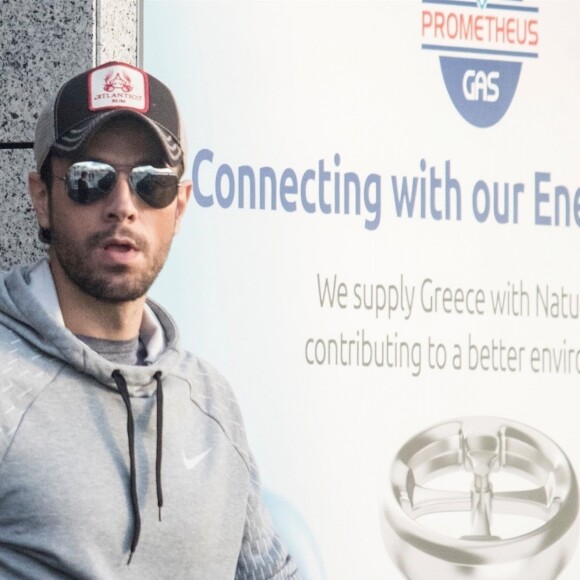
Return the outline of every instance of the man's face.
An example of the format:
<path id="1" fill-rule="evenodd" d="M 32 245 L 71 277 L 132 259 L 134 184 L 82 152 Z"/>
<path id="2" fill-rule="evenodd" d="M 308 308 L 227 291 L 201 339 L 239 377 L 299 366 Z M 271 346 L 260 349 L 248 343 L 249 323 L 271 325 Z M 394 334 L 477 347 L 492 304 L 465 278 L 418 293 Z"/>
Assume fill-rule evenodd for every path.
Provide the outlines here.
<path id="1" fill-rule="evenodd" d="M 62 180 L 71 162 L 54 157 L 52 166 L 54 176 L 49 203 L 50 226 L 52 239 L 50 250 L 51 265 L 57 286 L 61 282 L 97 299 L 108 302 L 123 302 L 135 300 L 145 295 L 164 264 L 174 235 L 177 229 L 187 201 L 187 192 L 181 187 L 177 199 L 161 210 L 150 207 L 131 191 L 127 176 L 131 168 L 144 165 L 163 166 L 161 149 L 149 130 L 136 120 L 125 119 L 108 124 L 93 137 L 87 147 L 82 160 L 101 161 L 117 168 L 118 176 L 115 186 L 106 197 L 90 205 L 81 205 L 72 201 L 66 193 L 66 185 Z"/>

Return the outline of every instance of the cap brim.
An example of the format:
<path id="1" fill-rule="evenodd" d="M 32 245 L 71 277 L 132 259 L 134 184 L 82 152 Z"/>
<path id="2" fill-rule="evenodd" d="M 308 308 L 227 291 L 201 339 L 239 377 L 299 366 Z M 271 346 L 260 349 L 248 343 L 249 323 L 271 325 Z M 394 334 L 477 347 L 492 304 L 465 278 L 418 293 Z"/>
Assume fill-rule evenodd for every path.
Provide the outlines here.
<path id="1" fill-rule="evenodd" d="M 158 138 L 170 166 L 177 166 L 184 159 L 184 152 L 173 135 L 154 121 L 143 115 L 137 112 L 128 110 L 109 110 L 101 113 L 90 118 L 84 122 L 69 130 L 66 134 L 59 138 L 53 146 L 53 150 L 57 151 L 68 156 L 73 156 L 80 152 L 94 134 L 105 124 L 114 118 L 122 116 L 130 116 L 138 119 L 151 129 Z"/>

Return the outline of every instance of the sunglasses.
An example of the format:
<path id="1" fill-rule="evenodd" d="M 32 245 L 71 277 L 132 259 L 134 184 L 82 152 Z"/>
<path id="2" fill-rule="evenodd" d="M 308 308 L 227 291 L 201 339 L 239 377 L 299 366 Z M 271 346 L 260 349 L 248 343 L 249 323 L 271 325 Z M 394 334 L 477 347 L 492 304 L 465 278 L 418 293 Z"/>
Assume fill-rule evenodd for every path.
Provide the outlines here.
<path id="1" fill-rule="evenodd" d="M 82 205 L 92 204 L 106 197 L 114 187 L 118 177 L 117 170 L 109 164 L 95 161 L 82 161 L 73 164 L 67 169 L 66 177 L 60 178 L 65 182 L 68 194 L 71 200 Z M 166 207 L 174 200 L 178 192 L 178 177 L 172 168 L 158 168 L 147 165 L 132 168 L 120 166 L 117 169 L 130 169 L 129 181 L 132 191 L 143 201 L 150 206 L 158 209 Z"/>

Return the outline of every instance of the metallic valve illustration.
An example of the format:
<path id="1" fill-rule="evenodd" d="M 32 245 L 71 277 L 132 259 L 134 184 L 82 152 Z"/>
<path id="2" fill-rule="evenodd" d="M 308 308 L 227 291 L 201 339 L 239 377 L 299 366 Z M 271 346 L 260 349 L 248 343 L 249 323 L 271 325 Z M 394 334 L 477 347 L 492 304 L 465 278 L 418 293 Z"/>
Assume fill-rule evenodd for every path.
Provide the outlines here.
<path id="1" fill-rule="evenodd" d="M 533 428 L 508 420 L 491 417 L 458 418 L 432 427 L 415 436 L 400 449 L 391 467 L 389 480 L 381 500 L 381 521 L 385 546 L 404 576 L 410 580 L 457 579 L 482 580 L 554 580 L 570 560 L 578 541 L 579 522 L 578 518 L 579 504 L 577 480 L 568 458 L 552 440 Z M 420 522 L 426 515 L 466 512 L 471 515 L 471 527 L 468 517 L 465 532 L 458 537 L 436 531 Z M 538 523 L 525 532 L 501 537 L 494 532 L 494 515 L 507 514 Z M 453 472 L 461 472 L 470 479 L 470 489 L 443 489 L 434 484 L 436 480 Z M 523 485 L 514 489 L 494 489 L 494 480 L 500 479 L 503 474 Z"/>

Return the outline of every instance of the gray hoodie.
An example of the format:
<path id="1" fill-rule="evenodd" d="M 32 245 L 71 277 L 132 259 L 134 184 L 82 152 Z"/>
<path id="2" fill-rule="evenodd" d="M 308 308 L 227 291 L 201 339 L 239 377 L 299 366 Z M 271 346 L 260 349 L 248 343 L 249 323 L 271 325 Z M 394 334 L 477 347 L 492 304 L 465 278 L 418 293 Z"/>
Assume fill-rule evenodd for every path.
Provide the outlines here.
<path id="1" fill-rule="evenodd" d="M 0 275 L 0 578 L 63 579 L 188 579 L 209 580 L 298 578 L 294 565 L 273 530 L 259 498 L 259 476 L 248 448 L 239 409 L 229 385 L 213 368 L 180 349 L 175 324 L 160 306 L 148 300 L 141 336 L 147 343 L 149 358 L 147 366 L 118 365 L 103 359 L 64 327 L 47 261 L 17 268 Z"/>

